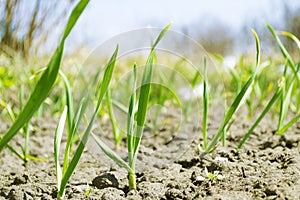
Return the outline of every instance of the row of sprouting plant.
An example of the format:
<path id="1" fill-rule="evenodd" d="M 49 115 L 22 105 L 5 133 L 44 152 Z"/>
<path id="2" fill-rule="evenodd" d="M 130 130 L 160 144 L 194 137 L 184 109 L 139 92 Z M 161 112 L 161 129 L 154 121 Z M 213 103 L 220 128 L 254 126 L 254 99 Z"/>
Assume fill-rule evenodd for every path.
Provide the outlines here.
<path id="1" fill-rule="evenodd" d="M 151 93 L 151 85 L 154 63 L 156 58 L 155 49 L 170 27 L 170 25 L 166 26 L 161 32 L 153 44 L 146 62 L 142 77 L 142 81 L 138 90 L 137 87 L 137 69 L 136 64 L 132 64 L 133 72 L 132 90 L 128 107 L 121 106 L 123 111 L 127 113 L 127 124 L 126 135 L 128 158 L 128 163 L 124 160 L 93 133 L 93 126 L 101 108 L 102 103 L 105 98 L 107 102 L 109 115 L 113 129 L 115 146 L 118 146 L 123 138 L 123 132 L 118 129 L 112 107 L 113 102 L 109 86 L 112 79 L 115 66 L 118 54 L 118 45 L 107 64 L 101 82 L 97 82 L 100 77 L 100 72 L 93 78 L 94 85 L 98 85 L 96 91 L 90 90 L 88 94 L 81 100 L 78 106 L 74 109 L 74 101 L 72 95 L 72 88 L 68 79 L 60 69 L 60 66 L 63 54 L 65 41 L 79 17 L 87 5 L 90 0 L 81 0 L 74 9 L 66 26 L 62 39 L 48 65 L 43 71 L 34 88 L 26 104 L 24 104 L 24 89 L 20 93 L 20 112 L 17 117 L 10 106 L 1 100 L 1 104 L 6 110 L 13 122 L 9 130 L 1 137 L 0 144 L 0 151 L 6 147 L 20 158 L 26 162 L 30 159 L 38 159 L 29 155 L 28 150 L 30 120 L 37 111 L 48 96 L 59 74 L 64 81 L 66 98 L 64 107 L 56 129 L 54 140 L 54 155 L 58 192 L 58 198 L 63 198 L 66 186 L 77 165 L 82 154 L 88 139 L 91 136 L 105 154 L 119 165 L 127 170 L 128 174 L 129 190 L 136 190 L 136 186 L 135 171 L 136 161 L 146 121 L 146 117 Z M 203 141 L 199 145 L 200 157 L 215 150 L 220 141 L 224 147 L 226 142 L 226 134 L 233 122 L 233 117 L 239 107 L 245 103 L 249 106 L 252 101 L 248 99 L 255 93 L 257 87 L 259 74 L 269 64 L 265 63 L 260 64 L 260 44 L 258 36 L 254 30 L 253 31 L 256 43 L 256 64 L 253 72 L 247 80 L 243 82 L 234 68 L 230 69 L 230 73 L 237 86 L 237 91 L 230 106 L 226 110 L 224 117 L 217 131 L 211 140 L 208 140 L 207 133 L 207 125 L 210 95 L 208 88 L 209 80 L 206 71 L 206 60 L 204 59 L 203 67 L 204 66 L 202 102 L 203 107 L 202 126 L 202 135 Z M 286 62 L 283 73 L 277 84 L 274 88 L 271 96 L 258 117 L 238 145 L 240 149 L 244 143 L 248 138 L 274 104 L 278 107 L 279 116 L 278 118 L 277 133 L 282 134 L 300 118 L 299 110 L 300 104 L 299 75 L 299 71 L 300 65 L 294 63 L 291 57 L 281 42 L 277 34 L 270 25 L 267 25 L 278 44 Z M 9 141 L 20 131 L 25 135 L 25 142 L 22 153 L 18 152 L 15 148 L 9 145 Z M 60 147 L 64 130 L 67 132 L 67 141 L 63 156 L 63 161 L 62 166 L 59 160 L 60 156 Z M 86 116 L 86 109 L 90 100 L 96 102 L 91 118 L 88 120 Z M 285 32 L 279 33 L 294 40 L 300 49 L 300 42 L 296 37 L 289 33 Z M 295 113 L 293 118 L 286 122 L 287 113 L 292 105 Z M 83 121 L 86 126 L 84 131 L 79 134 L 79 126 Z M 195 87 L 196 81 L 199 77 L 201 73 L 197 72 L 191 86 Z M 77 140 L 82 140 L 76 147 L 73 146 Z M 175 92 L 172 97 L 177 98 Z M 159 100 L 164 101 L 164 96 Z"/>

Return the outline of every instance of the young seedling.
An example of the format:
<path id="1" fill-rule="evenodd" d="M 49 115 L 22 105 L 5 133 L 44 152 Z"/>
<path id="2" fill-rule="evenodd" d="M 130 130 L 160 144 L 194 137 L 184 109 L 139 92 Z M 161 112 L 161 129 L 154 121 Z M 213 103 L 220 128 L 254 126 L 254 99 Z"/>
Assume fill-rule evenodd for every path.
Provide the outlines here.
<path id="1" fill-rule="evenodd" d="M 26 123 L 28 123 L 34 114 L 39 108 L 51 91 L 57 77 L 60 66 L 64 48 L 65 41 L 68 36 L 73 28 L 79 17 L 90 0 L 81 0 L 74 9 L 69 19 L 64 32 L 62 39 L 50 61 L 46 69 L 43 73 L 30 96 L 29 99 L 23 109 L 18 116 L 10 128 L 6 133 L 0 140 L 0 152 L 8 143 Z"/>
<path id="2" fill-rule="evenodd" d="M 136 65 L 134 65 L 133 74 L 134 72 L 134 80 L 133 89 L 131 97 L 129 104 L 128 112 L 127 129 L 127 141 L 128 159 L 128 163 L 126 162 L 117 154 L 112 150 L 103 142 L 96 135 L 92 134 L 95 141 L 105 154 L 109 157 L 115 162 L 122 167 L 127 170 L 128 174 L 129 190 L 136 190 L 135 166 L 139 148 L 145 124 L 147 111 L 149 100 L 150 91 L 152 76 L 153 61 L 155 53 L 155 49 L 157 45 L 166 33 L 170 26 L 170 24 L 162 30 L 154 44 L 152 46 L 150 54 L 146 62 L 145 68 L 143 72 L 143 76 L 141 86 L 139 90 L 139 97 L 137 100 L 137 93 L 136 88 L 137 80 Z"/>
<path id="3" fill-rule="evenodd" d="M 64 197 L 65 189 L 68 181 L 75 169 L 83 152 L 84 148 L 92 129 L 92 127 L 99 112 L 103 98 L 108 89 L 112 76 L 116 61 L 118 50 L 118 45 L 108 64 L 107 64 L 99 90 L 99 94 L 96 107 L 86 129 L 78 146 L 70 162 L 69 160 L 70 154 L 72 147 L 73 139 L 86 108 L 87 104 L 87 100 L 82 100 L 73 118 L 72 117 L 72 112 L 68 111 L 72 108 L 73 102 L 71 97 L 70 88 L 66 85 L 67 98 L 69 99 L 67 103 L 62 114 L 56 130 L 54 141 L 54 156 L 56 169 L 56 173 L 58 192 L 58 198 L 60 199 Z M 59 161 L 59 153 L 62 136 L 65 124 L 68 118 L 69 128 L 67 142 L 65 150 L 64 155 L 63 169 L 61 169 Z M 64 83 L 68 83 L 66 79 Z"/>
<path id="4" fill-rule="evenodd" d="M 210 179 L 208 180 L 215 181 L 220 181 L 225 179 L 226 177 L 221 174 L 220 173 L 220 172 L 216 170 L 217 171 L 209 172 L 208 171 L 208 170 L 205 166 L 205 172 L 206 176 Z"/>
<path id="5" fill-rule="evenodd" d="M 283 90 L 280 101 L 280 108 L 279 119 L 277 128 L 277 132 L 278 134 L 282 134 L 300 118 L 300 114 L 297 115 L 292 119 L 285 125 L 283 125 L 290 105 L 292 105 L 292 94 L 296 95 L 296 105 L 299 98 L 299 81 L 297 81 L 299 76 L 300 64 L 293 66 L 296 70 L 296 75 L 295 73 L 291 75 L 287 73 L 288 69 L 288 64 L 286 64 L 284 70 L 283 75 L 285 78 L 285 83 L 283 87 Z M 298 38 L 292 34 L 288 32 L 280 31 L 279 33 L 293 40 L 297 45 L 300 51 L 300 42 Z M 288 54 L 283 45 L 282 44 L 278 42 L 278 44 L 285 54 L 287 54 L 283 56 L 291 58 Z M 274 31 L 270 25 L 269 28 L 274 34 Z M 289 61 L 290 65 L 294 63 Z M 299 109 L 299 105 L 297 106 Z M 297 108 L 296 109 L 296 113 L 297 112 Z"/>
<path id="6" fill-rule="evenodd" d="M 22 152 L 24 153 L 17 152 L 19 151 L 17 150 L 13 147 L 8 144 L 7 143 L 6 147 L 19 158 L 24 161 L 25 164 L 28 160 L 27 155 L 25 153 L 26 151 L 24 149 L 25 149 L 24 147 Z M 15 115 L 10 105 L 5 102 L 1 99 L 0 98 L 0 103 L 1 107 L 3 107 L 6 111 L 8 113 L 9 117 L 13 123 L 15 120 Z M 24 127 L 22 130 L 22 133 L 24 133 Z M 27 135 L 26 132 L 25 134 Z M 26 139 L 28 138 L 27 136 Z M 1 136 L 0 138 L 1 140 Z"/>
<path id="7" fill-rule="evenodd" d="M 30 160 L 43 161 L 43 159 L 35 157 L 29 154 L 29 145 L 30 135 L 30 131 L 32 128 L 28 121 L 23 127 L 20 132 L 24 135 L 25 140 L 23 146 L 21 146 L 22 152 L 23 153 L 21 153 L 13 147 L 7 144 L 7 148 L 19 158 L 23 160 L 24 164 L 25 164 Z M 13 123 L 16 119 L 16 112 L 14 112 L 11 106 L 7 103 L 0 99 L 0 106 L 2 106 L 6 111 L 9 116 L 10 119 Z M 23 84 L 20 89 L 20 93 L 19 97 L 20 103 L 20 110 L 22 110 L 24 99 L 24 89 Z"/>
<path id="8" fill-rule="evenodd" d="M 278 84 L 276 91 L 270 100 L 265 108 L 257 119 L 246 134 L 242 139 L 238 146 L 238 148 L 241 148 L 244 143 L 249 137 L 257 126 L 267 113 L 276 101 L 280 96 L 282 93 L 282 88 L 284 84 L 284 78 L 282 78 L 282 79 Z"/>
<path id="9" fill-rule="evenodd" d="M 209 97 L 209 92 L 207 88 L 207 76 L 206 61 L 206 57 L 204 60 L 204 72 L 203 89 L 203 119 L 202 124 L 203 142 L 203 149 L 207 149 L 208 144 L 207 135 L 207 124 L 208 110 L 209 100 L 208 95 Z"/>
<path id="10" fill-rule="evenodd" d="M 241 148 L 244 143 L 249 137 L 260 122 L 278 98 L 280 101 L 280 106 L 279 119 L 277 129 L 277 134 L 282 134 L 300 118 L 300 114 L 295 116 L 293 119 L 284 126 L 283 124 L 286 117 L 288 111 L 288 107 L 290 104 L 292 91 L 294 87 L 295 82 L 299 82 L 298 78 L 299 66 L 296 67 L 290 56 L 281 42 L 279 38 L 272 27 L 268 24 L 266 24 L 274 37 L 277 41 L 283 55 L 287 61 L 282 77 L 278 84 L 278 85 L 274 94 L 267 105 L 258 118 L 251 127 L 247 133 L 242 139 L 237 148 Z M 288 76 L 287 71 L 288 67 L 292 68 L 293 74 Z M 286 34 L 294 39 L 296 38 L 291 36 L 292 35 Z M 299 42 L 297 39 L 296 41 L 297 45 Z"/>
<path id="11" fill-rule="evenodd" d="M 226 137 L 224 135 L 226 132 L 231 119 L 232 119 L 233 115 L 236 111 L 245 101 L 251 91 L 251 87 L 257 75 L 260 70 L 260 46 L 259 39 L 257 33 L 253 30 L 251 31 L 253 32 L 256 42 L 256 68 L 254 73 L 248 80 L 241 89 L 241 90 L 235 98 L 233 102 L 226 113 L 225 114 L 224 118 L 216 133 L 210 142 L 208 143 L 206 132 L 206 130 L 203 131 L 203 141 L 202 149 L 204 152 L 200 155 L 203 156 L 208 153 L 211 152 L 217 148 L 217 144 L 220 140 L 221 139 L 225 140 Z M 204 101 L 204 110 L 207 110 L 207 105 L 208 99 L 204 96 L 207 96 L 207 94 L 203 94 L 204 100 L 206 103 Z M 206 121 L 207 115 L 206 111 L 205 113 L 204 111 L 203 121 Z M 223 145 L 224 143 L 226 141 L 223 141 Z M 204 127 L 206 127 L 205 124 Z"/>
<path id="12" fill-rule="evenodd" d="M 121 140 L 122 142 L 123 134 L 124 134 L 122 130 L 119 129 L 113 111 L 111 95 L 111 90 L 108 90 L 108 92 L 106 94 L 107 105 L 109 117 L 111 122 L 114 136 L 115 150 L 118 151 L 118 147 L 119 147 Z"/>

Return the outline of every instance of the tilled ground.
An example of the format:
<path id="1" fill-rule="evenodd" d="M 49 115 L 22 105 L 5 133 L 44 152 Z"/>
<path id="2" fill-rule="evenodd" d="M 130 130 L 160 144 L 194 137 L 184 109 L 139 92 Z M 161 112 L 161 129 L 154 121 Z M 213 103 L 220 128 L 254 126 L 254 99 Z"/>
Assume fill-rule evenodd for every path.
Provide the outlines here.
<path id="1" fill-rule="evenodd" d="M 197 152 L 197 147 L 200 141 L 201 127 L 191 123 L 183 123 L 177 132 L 171 124 L 162 128 L 152 135 L 147 129 L 138 157 L 137 170 L 137 191 L 128 191 L 126 171 L 115 164 L 100 151 L 91 140 L 66 188 L 66 199 L 157 199 L 269 199 L 300 199 L 300 126 L 299 122 L 289 129 L 282 137 L 275 134 L 276 121 L 270 120 L 271 117 L 264 119 L 241 149 L 237 151 L 236 147 L 241 138 L 248 130 L 251 124 L 245 117 L 241 117 L 231 127 L 225 148 L 219 147 L 212 153 L 201 158 Z M 32 155 L 45 159 L 45 162 L 30 161 L 26 166 L 7 149 L 3 150 L 0 154 L 0 199 L 54 199 L 57 195 L 55 172 L 53 157 L 53 139 L 56 122 L 50 119 L 33 120 L 33 124 L 39 129 L 31 134 L 30 151 Z M 99 137 L 109 143 L 112 135 L 108 125 Z M 212 123 L 216 117 L 212 116 L 208 131 L 213 133 L 217 126 Z M 23 141 L 22 137 L 19 135 L 10 143 L 15 146 Z M 119 153 L 126 160 L 126 146 L 120 146 Z M 1 134 L 9 127 L 2 123 Z M 216 176 L 209 178 L 205 169 Z M 239 116 L 246 116 L 240 111 Z"/>

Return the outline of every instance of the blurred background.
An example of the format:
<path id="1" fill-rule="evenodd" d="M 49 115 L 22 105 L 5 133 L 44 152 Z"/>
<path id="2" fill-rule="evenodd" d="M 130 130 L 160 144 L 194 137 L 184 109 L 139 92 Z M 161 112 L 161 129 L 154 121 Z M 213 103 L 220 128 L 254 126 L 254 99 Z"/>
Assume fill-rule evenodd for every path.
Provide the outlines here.
<path id="1" fill-rule="evenodd" d="M 172 21 L 172 30 L 184 33 L 196 40 L 208 51 L 222 56 L 247 54 L 248 50 L 253 51 L 254 41 L 251 31 L 252 27 L 257 31 L 262 42 L 262 50 L 266 53 L 274 51 L 276 44 L 264 23 L 265 21 L 271 24 L 275 29 L 288 31 L 300 37 L 300 2 L 296 0 L 262 0 L 242 1 L 229 0 L 225 1 L 217 0 L 206 1 L 202 0 L 190 0 L 186 1 L 172 0 L 158 1 L 160 0 L 144 1 L 133 0 L 127 1 L 100 1 L 92 0 L 83 14 L 67 42 L 67 53 L 73 53 L 82 49 L 90 51 L 105 41 L 118 34 L 136 29 L 148 27 L 157 27 L 162 28 Z M 35 0 L 0 0 L 0 35 L 1 51 L 9 56 L 18 53 L 23 56 L 47 54 L 51 53 L 58 43 L 68 15 L 75 4 L 76 0 L 53 0 L 49 1 Z M 296 48 L 291 41 L 282 38 L 289 51 Z"/>

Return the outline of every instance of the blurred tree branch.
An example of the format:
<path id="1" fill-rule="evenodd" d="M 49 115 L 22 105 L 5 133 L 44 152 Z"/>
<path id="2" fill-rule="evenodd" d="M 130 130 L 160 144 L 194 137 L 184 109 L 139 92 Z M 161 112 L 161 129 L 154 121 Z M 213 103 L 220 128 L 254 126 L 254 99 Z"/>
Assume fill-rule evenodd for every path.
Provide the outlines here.
<path id="1" fill-rule="evenodd" d="M 12 57 L 14 53 L 20 53 L 23 57 L 27 58 L 31 52 L 36 53 L 39 49 L 47 40 L 53 31 L 62 23 L 64 23 L 64 18 L 70 8 L 74 4 L 74 0 L 64 0 L 66 1 L 54 0 L 49 1 L 37 0 L 28 1 L 24 0 L 0 0 L 0 51 L 5 53 Z"/>

